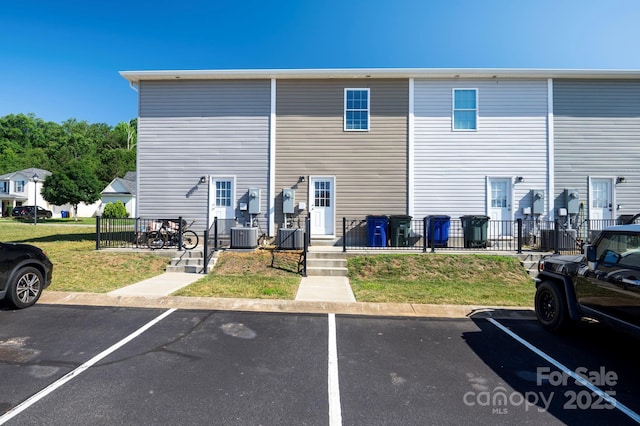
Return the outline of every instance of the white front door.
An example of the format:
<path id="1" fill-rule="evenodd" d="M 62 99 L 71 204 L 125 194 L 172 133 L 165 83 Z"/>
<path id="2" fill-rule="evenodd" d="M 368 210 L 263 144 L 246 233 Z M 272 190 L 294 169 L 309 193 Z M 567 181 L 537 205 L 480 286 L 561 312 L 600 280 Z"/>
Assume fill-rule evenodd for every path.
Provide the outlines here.
<path id="1" fill-rule="evenodd" d="M 512 203 L 511 199 L 512 187 L 512 182 L 511 178 L 489 178 L 489 198 L 488 215 L 492 221 L 505 221 L 499 224 L 497 231 L 499 235 L 504 236 L 511 235 L 511 226 L 510 222 L 506 222 L 512 220 L 512 211 L 511 207 Z"/>
<path id="2" fill-rule="evenodd" d="M 213 176 L 209 178 L 209 192 L 208 196 L 209 204 L 209 228 L 213 224 L 214 218 L 218 217 L 219 220 L 228 219 L 235 219 L 235 177 L 215 177 Z M 219 232 L 223 232 L 223 230 L 219 228 Z M 223 221 L 223 223 L 230 222 L 228 221 Z"/>
<path id="3" fill-rule="evenodd" d="M 609 220 L 614 218 L 615 213 L 613 195 L 613 189 L 614 185 L 613 178 L 590 178 L 589 193 L 590 204 L 589 213 L 589 219 L 599 221 Z M 594 225 L 598 227 L 593 229 L 601 229 L 599 227 L 605 225 L 601 221 L 598 225 L 597 221 Z"/>
<path id="4" fill-rule="evenodd" d="M 333 236 L 335 227 L 335 179 L 332 177 L 310 177 L 309 206 L 311 226 L 311 236 Z"/>

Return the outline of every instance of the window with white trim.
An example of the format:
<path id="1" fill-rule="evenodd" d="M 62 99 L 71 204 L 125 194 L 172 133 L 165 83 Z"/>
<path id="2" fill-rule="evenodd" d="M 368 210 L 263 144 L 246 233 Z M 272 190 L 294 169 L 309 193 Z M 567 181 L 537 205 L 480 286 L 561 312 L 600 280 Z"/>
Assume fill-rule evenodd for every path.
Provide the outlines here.
<path id="1" fill-rule="evenodd" d="M 473 131 L 477 130 L 477 89 L 453 89 L 453 130 L 458 131 Z"/>
<path id="2" fill-rule="evenodd" d="M 369 122 L 370 88 L 362 88 L 358 89 L 346 88 L 344 92 L 344 131 L 369 131 Z"/>
<path id="3" fill-rule="evenodd" d="M 24 192 L 25 185 L 25 181 L 21 180 L 22 181 L 16 181 L 14 182 L 15 186 L 15 192 L 21 193 Z"/>

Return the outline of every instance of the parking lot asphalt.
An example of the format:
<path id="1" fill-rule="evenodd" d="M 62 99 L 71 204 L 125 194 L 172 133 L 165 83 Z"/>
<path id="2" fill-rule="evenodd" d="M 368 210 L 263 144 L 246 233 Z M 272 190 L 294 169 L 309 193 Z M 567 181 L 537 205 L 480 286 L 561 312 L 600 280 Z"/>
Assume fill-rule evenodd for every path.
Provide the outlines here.
<path id="1" fill-rule="evenodd" d="M 0 309 L 0 424 L 33 425 L 103 424 L 116 425 L 186 424 L 229 425 L 408 425 L 473 423 L 480 424 L 635 424 L 640 407 L 639 372 L 636 366 L 640 349 L 626 338 L 592 323 L 581 323 L 570 336 L 546 333 L 535 320 L 524 315 L 495 314 L 500 311 L 478 310 L 461 318 L 253 312 L 211 309 L 187 309 L 39 304 L 26 310 Z M 575 381 L 564 369 L 593 377 L 597 391 Z M 607 392 L 616 399 L 609 401 L 598 392 Z"/>

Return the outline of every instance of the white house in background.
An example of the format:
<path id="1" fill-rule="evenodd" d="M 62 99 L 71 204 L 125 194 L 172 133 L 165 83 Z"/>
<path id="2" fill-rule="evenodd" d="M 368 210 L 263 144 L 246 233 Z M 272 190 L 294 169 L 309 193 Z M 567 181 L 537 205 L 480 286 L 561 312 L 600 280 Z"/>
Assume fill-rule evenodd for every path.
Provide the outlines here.
<path id="1" fill-rule="evenodd" d="M 11 216 L 11 210 L 15 207 L 26 205 L 36 205 L 52 211 L 54 217 L 61 218 L 61 211 L 68 211 L 73 215 L 73 210 L 71 205 L 56 206 L 49 203 L 41 196 L 42 182 L 53 173 L 49 171 L 36 168 L 28 168 L 26 169 L 5 174 L 0 176 L 0 199 L 2 206 L 0 216 Z M 91 217 L 95 216 L 100 206 L 100 201 L 89 205 L 82 203 L 78 206 L 78 217 Z"/>
<path id="2" fill-rule="evenodd" d="M 44 200 L 40 193 L 42 182 L 52 173 L 44 169 L 31 168 L 5 174 L 0 176 L 0 195 L 1 207 L 0 216 L 11 216 L 11 211 L 14 207 L 18 207 L 24 205 L 37 205 L 55 212 L 51 205 Z"/>
<path id="3" fill-rule="evenodd" d="M 123 178 L 116 178 L 101 192 L 102 196 L 100 211 L 103 212 L 105 206 L 109 203 L 113 203 L 120 201 L 123 203 L 130 217 L 136 217 L 136 172 L 127 172 Z"/>

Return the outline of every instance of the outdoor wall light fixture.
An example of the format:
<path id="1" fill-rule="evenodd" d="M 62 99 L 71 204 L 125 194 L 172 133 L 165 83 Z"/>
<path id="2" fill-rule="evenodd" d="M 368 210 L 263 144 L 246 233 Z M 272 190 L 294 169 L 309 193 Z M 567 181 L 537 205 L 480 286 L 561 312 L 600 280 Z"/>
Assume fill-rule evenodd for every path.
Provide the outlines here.
<path id="1" fill-rule="evenodd" d="M 622 183 L 626 183 L 626 178 L 624 177 L 617 177 L 616 180 L 616 184 Z"/>
<path id="2" fill-rule="evenodd" d="M 525 178 L 521 176 L 517 176 L 516 179 L 516 183 L 521 183 L 525 181 Z"/>
<path id="3" fill-rule="evenodd" d="M 207 177 L 205 176 L 201 176 L 199 182 L 201 184 L 202 184 L 206 183 L 207 179 Z"/>
<path id="4" fill-rule="evenodd" d="M 305 176 L 299 176 L 298 180 L 299 184 L 301 182 L 305 182 Z"/>

